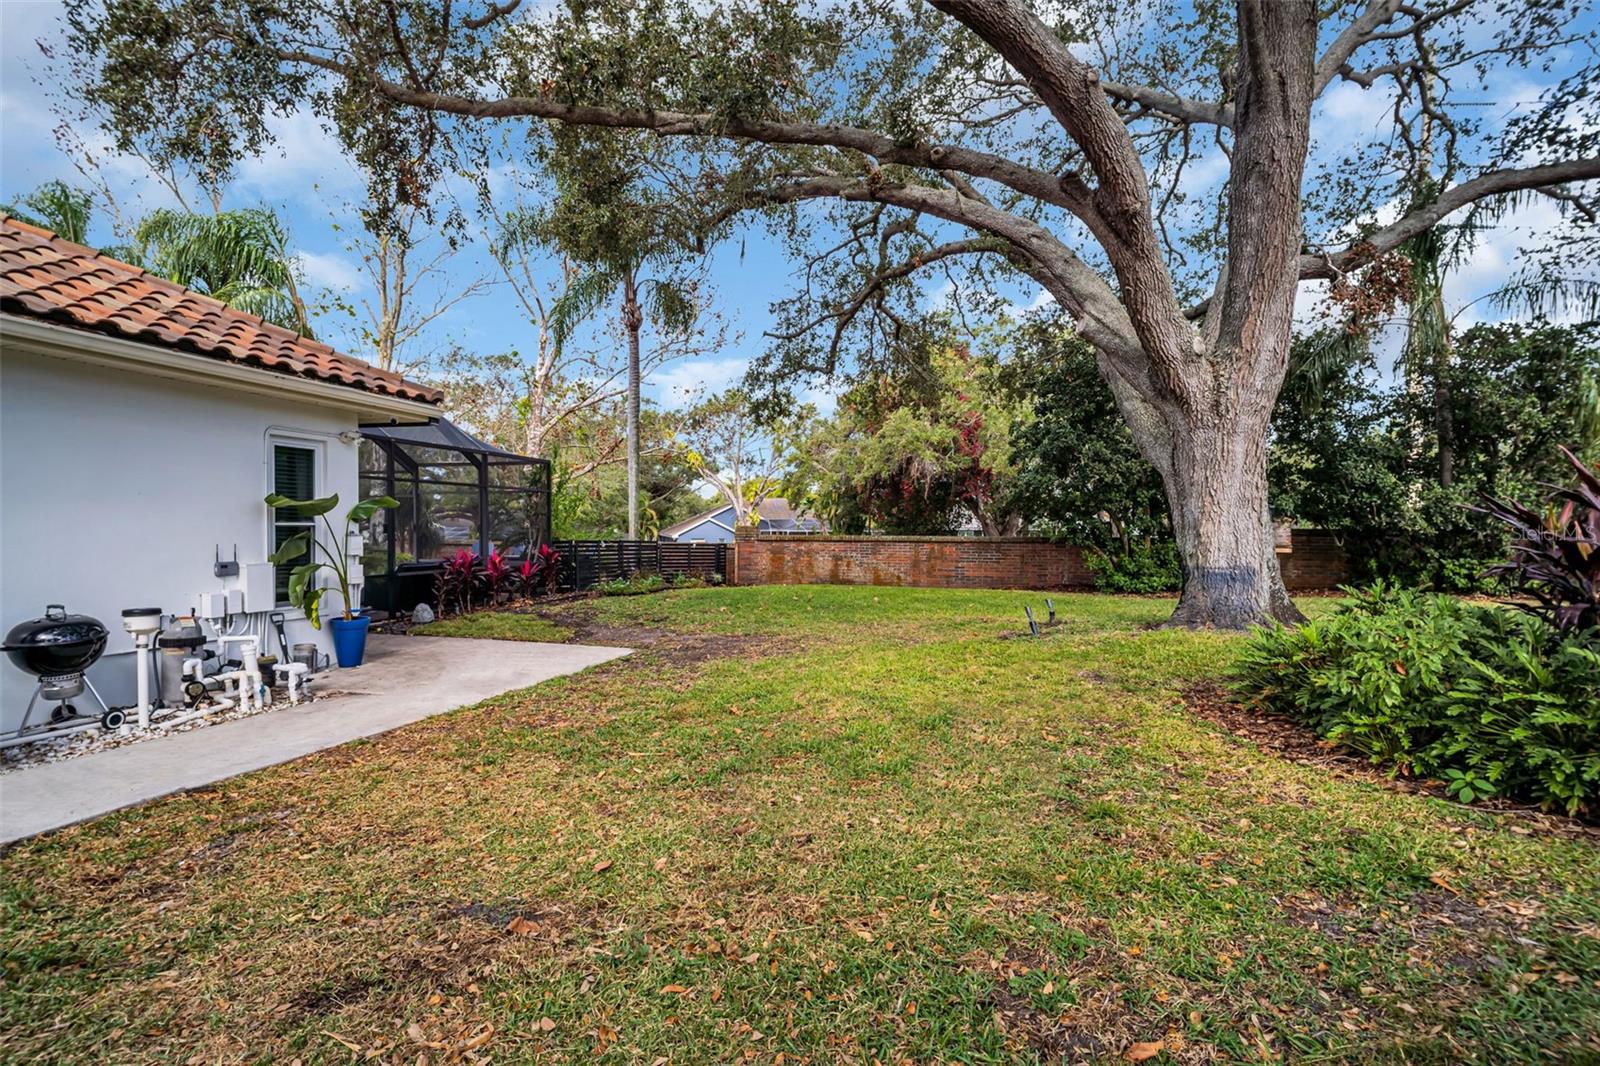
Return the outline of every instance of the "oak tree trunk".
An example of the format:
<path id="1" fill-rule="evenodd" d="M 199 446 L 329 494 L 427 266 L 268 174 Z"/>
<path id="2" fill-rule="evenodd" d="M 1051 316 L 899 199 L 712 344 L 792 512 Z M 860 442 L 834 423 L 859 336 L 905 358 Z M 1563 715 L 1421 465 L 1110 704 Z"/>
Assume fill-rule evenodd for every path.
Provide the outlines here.
<path id="1" fill-rule="evenodd" d="M 1266 431 L 1259 418 L 1234 416 L 1184 427 L 1176 434 L 1165 482 L 1183 574 L 1182 594 L 1168 625 L 1242 628 L 1269 620 L 1293 624 L 1305 620 L 1288 596 L 1277 557 L 1267 494 Z"/>

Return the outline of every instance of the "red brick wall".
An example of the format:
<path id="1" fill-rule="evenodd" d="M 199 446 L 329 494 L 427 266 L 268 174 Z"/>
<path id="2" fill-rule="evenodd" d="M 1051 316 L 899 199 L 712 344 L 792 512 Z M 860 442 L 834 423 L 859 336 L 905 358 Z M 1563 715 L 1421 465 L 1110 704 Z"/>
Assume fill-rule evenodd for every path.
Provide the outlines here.
<path id="1" fill-rule="evenodd" d="M 739 584 L 803 584 L 892 585 L 951 588 L 1051 588 L 1089 585 L 1090 577 L 1076 548 L 1033 538 L 778 536 L 757 537 L 739 532 L 731 582 Z"/>
<path id="2" fill-rule="evenodd" d="M 1278 555 L 1286 587 L 1291 590 L 1315 590 L 1332 589 L 1350 581 L 1349 561 L 1345 550 L 1336 542 L 1334 535 L 1324 530 L 1295 528 L 1291 537 L 1292 552 Z"/>
<path id="3" fill-rule="evenodd" d="M 730 583 L 748 585 L 773 584 L 820 584 L 976 588 L 1050 588 L 1091 586 L 1092 579 L 1077 548 L 1037 538 L 781 536 L 759 537 L 743 529 L 737 533 L 736 551 L 730 556 Z M 1292 538 L 1293 553 L 1279 555 L 1286 584 L 1292 590 L 1329 589 L 1348 580 L 1345 552 L 1324 531 L 1295 529 Z"/>

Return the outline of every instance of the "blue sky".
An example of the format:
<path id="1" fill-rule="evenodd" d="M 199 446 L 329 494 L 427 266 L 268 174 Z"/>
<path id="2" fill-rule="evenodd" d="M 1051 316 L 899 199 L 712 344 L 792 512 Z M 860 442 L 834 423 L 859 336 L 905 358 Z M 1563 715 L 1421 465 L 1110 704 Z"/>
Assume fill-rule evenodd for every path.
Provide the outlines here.
<path id="1" fill-rule="evenodd" d="M 245 161 L 227 192 L 226 206 L 272 205 L 288 225 L 306 280 L 312 288 L 359 297 L 365 292 L 360 271 L 335 223 L 350 227 L 355 217 L 342 205 L 359 202 L 363 189 L 361 175 L 345 161 L 335 139 L 311 116 L 301 115 L 277 124 L 279 145 L 260 158 Z M 85 185 L 70 158 L 57 147 L 47 91 L 39 82 L 46 68 L 35 41 L 59 36 L 60 5 L 52 0 L 0 0 L 0 200 L 11 200 L 54 178 Z M 671 363 L 647 382 L 647 391 L 666 406 L 679 405 L 692 390 L 714 391 L 738 382 L 750 357 L 762 349 L 771 303 L 791 290 L 793 266 L 760 226 L 752 226 L 713 250 L 708 264 L 718 309 L 730 325 L 728 345 L 697 360 Z M 501 286 L 494 286 L 455 305 L 432 326 L 422 348 L 442 348 L 454 342 L 485 353 L 534 347 L 534 335 L 511 294 Z M 113 191 L 131 216 L 174 201 L 138 160 L 108 157 L 103 167 Z M 454 255 L 448 269 L 459 279 L 496 274 L 480 245 L 470 244 Z M 333 315 L 318 319 L 319 336 L 336 346 L 363 355 L 346 319 Z M 114 240 L 109 217 L 98 211 L 90 239 L 101 244 Z M 589 344 L 605 343 L 598 331 L 590 331 Z"/>
<path id="2" fill-rule="evenodd" d="M 301 114 L 278 124 L 279 145 L 262 158 L 245 161 L 228 193 L 228 206 L 272 204 L 287 222 L 309 287 L 360 299 L 361 276 L 333 223 L 350 225 L 353 216 L 341 206 L 360 200 L 362 179 L 344 160 L 336 141 L 312 117 Z M 19 195 L 54 177 L 81 184 L 70 160 L 56 146 L 47 95 L 38 81 L 45 68 L 35 41 L 59 37 L 59 5 L 51 0 L 0 0 L 0 199 Z M 749 359 L 762 350 L 772 302 L 794 291 L 794 264 L 761 226 L 750 226 L 714 250 L 708 267 L 718 306 L 737 338 L 719 352 L 658 371 L 647 390 L 665 405 L 676 405 L 692 389 L 716 390 L 737 381 Z M 1555 205 L 1538 200 L 1507 218 L 1447 283 L 1447 302 L 1462 327 L 1497 315 L 1482 297 L 1499 286 L 1515 266 L 1518 245 L 1556 221 Z M 492 287 L 454 307 L 436 322 L 421 347 L 440 348 L 455 343 L 483 352 L 533 348 L 532 332 L 509 293 Z M 1319 104 L 1318 137 L 1334 147 L 1382 133 L 1390 103 L 1388 93 L 1343 82 L 1332 85 Z M 130 215 L 170 202 L 170 197 L 136 160 L 108 158 L 104 173 Z M 1487 118 L 1502 121 L 1536 98 L 1542 83 L 1519 72 L 1484 87 L 1482 107 Z M 462 279 L 493 272 L 480 247 L 466 246 L 449 263 L 451 274 Z M 1192 165 L 1203 180 L 1190 191 L 1198 199 L 1226 178 L 1225 160 L 1216 152 Z M 360 346 L 344 320 L 329 316 L 317 324 L 323 338 L 360 356 Z M 1313 321 L 1317 290 L 1307 286 L 1300 299 L 1305 322 Z M 939 300 L 947 284 L 941 276 L 928 277 L 928 300 Z M 90 237 L 100 242 L 114 239 L 104 216 Z M 1023 307 L 1037 301 L 1038 292 L 1018 291 L 1014 297 Z"/>

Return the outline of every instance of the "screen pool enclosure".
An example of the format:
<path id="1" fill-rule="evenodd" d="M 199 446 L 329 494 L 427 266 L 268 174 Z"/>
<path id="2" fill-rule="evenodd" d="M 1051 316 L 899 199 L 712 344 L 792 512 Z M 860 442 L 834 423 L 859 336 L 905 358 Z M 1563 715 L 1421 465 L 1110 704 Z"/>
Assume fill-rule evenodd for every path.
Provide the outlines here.
<path id="1" fill-rule="evenodd" d="M 360 495 L 364 499 L 387 494 L 400 502 L 396 509 L 377 512 L 365 528 L 363 605 L 388 610 L 406 610 L 420 599 L 429 599 L 435 574 L 443 560 L 464 549 L 485 557 L 491 550 L 516 560 L 550 541 L 551 468 L 548 460 L 520 455 L 483 442 L 445 419 L 424 426 L 363 426 L 360 447 Z"/>

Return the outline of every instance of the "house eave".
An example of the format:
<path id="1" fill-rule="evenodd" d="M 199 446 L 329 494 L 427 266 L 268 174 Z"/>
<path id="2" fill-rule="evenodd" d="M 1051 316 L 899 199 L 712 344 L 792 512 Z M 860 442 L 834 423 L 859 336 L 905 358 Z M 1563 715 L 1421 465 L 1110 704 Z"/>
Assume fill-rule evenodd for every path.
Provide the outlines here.
<path id="1" fill-rule="evenodd" d="M 304 402 L 355 412 L 362 422 L 422 422 L 441 416 L 438 406 L 343 385 L 235 363 L 185 351 L 38 320 L 9 313 L 0 313 L 0 337 L 6 345 L 50 358 L 136 372 L 162 378 L 281 398 L 287 395 Z"/>

